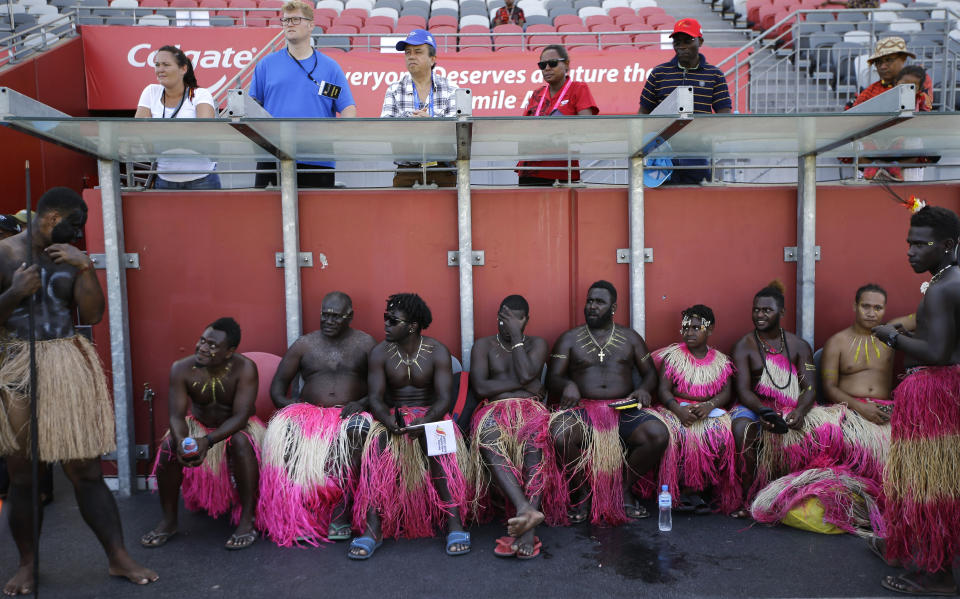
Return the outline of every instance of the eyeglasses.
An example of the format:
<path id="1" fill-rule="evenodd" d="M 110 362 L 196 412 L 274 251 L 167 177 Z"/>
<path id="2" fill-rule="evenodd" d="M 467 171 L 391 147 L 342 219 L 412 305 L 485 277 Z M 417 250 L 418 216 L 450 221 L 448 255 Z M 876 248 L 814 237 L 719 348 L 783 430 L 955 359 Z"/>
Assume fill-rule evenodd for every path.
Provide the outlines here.
<path id="1" fill-rule="evenodd" d="M 408 321 L 398 318 L 388 313 L 384 313 L 384 322 L 390 326 L 395 326 L 401 323 L 407 323 Z"/>
<path id="2" fill-rule="evenodd" d="M 321 321 L 341 321 L 345 320 L 350 317 L 350 313 L 345 314 L 341 314 L 334 312 L 321 312 Z"/>
<path id="3" fill-rule="evenodd" d="M 305 17 L 301 17 L 285 17 L 280 19 L 281 25 L 299 25 Z"/>
<path id="4" fill-rule="evenodd" d="M 566 62 L 567 59 L 550 59 L 545 61 L 541 61 L 537 63 L 539 69 L 542 70 L 546 69 L 548 67 L 553 68 L 557 67 L 560 62 Z"/>

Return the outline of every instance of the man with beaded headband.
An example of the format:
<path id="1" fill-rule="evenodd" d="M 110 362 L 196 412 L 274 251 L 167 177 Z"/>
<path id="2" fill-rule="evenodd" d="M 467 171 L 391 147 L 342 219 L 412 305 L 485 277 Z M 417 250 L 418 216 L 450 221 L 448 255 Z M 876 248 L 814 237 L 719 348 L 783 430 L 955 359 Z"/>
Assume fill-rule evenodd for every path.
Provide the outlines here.
<path id="1" fill-rule="evenodd" d="M 649 517 L 647 510 L 637 502 L 633 489 L 641 476 L 657 467 L 670 439 L 668 428 L 649 411 L 642 409 L 650 406 L 657 380 L 656 371 L 642 337 L 635 330 L 613 323 L 617 297 L 615 286 L 607 281 L 597 281 L 589 288 L 584 309 L 586 324 L 565 332 L 555 343 L 549 365 L 548 380 L 551 396 L 558 398 L 559 408 L 551 418 L 551 431 L 569 495 L 563 497 L 570 505 L 567 517 L 573 524 L 590 518 L 593 523 L 619 524 L 628 520 Z M 634 368 L 640 372 L 640 385 L 634 386 Z M 620 403 L 621 411 L 612 405 Z"/>
<path id="2" fill-rule="evenodd" d="M 882 585 L 891 591 L 919 595 L 952 595 L 958 592 L 952 569 L 960 549 L 960 437 L 960 305 L 960 270 L 955 267 L 960 221 L 953 211 L 915 201 L 916 212 L 911 218 L 907 239 L 909 263 L 916 273 L 931 273 L 931 279 L 921 286 L 922 299 L 916 313 L 917 328 L 912 334 L 887 324 L 875 327 L 872 333 L 892 348 L 906 354 L 907 375 L 893 393 L 895 401 L 891 421 L 891 443 L 889 459 L 884 472 L 884 530 L 879 531 L 884 540 L 874 545 L 877 550 L 885 550 L 885 558 L 913 568 L 911 572 L 883 578 Z"/>
<path id="3" fill-rule="evenodd" d="M 659 483 L 668 486 L 674 498 L 681 498 L 680 508 L 704 514 L 711 509 L 699 492 L 712 490 L 720 510 L 728 512 L 740 506 L 741 500 L 735 465 L 736 448 L 731 428 L 731 420 L 725 409 L 732 399 L 733 364 L 726 355 L 707 345 L 708 338 L 713 332 L 716 320 L 713 311 L 707 306 L 698 304 L 683 311 L 680 332 L 684 343 L 674 343 L 653 353 L 659 372 L 658 405 L 654 411 L 670 430 L 672 443 L 661 461 Z"/>
<path id="4" fill-rule="evenodd" d="M 842 453 L 841 412 L 837 409 L 814 408 L 815 394 L 814 384 L 815 368 L 810 346 L 802 339 L 781 327 L 785 301 L 783 286 L 779 281 L 775 281 L 755 294 L 752 309 L 753 330 L 734 345 L 733 359 L 736 370 L 735 388 L 740 402 L 731 412 L 733 431 L 740 459 L 739 474 L 741 480 L 743 506 L 730 515 L 739 518 L 749 517 L 748 507 L 751 494 L 771 480 L 797 470 L 801 470 L 820 457 L 838 459 Z"/>
<path id="5" fill-rule="evenodd" d="M 490 506 L 490 495 L 486 492 L 492 479 L 500 493 L 509 501 L 517 515 L 508 522 L 508 536 L 499 538 L 494 553 L 502 557 L 532 558 L 540 554 L 540 541 L 535 535 L 535 527 L 545 520 L 540 507 L 545 494 L 559 485 L 559 474 L 548 429 L 550 412 L 543 402 L 545 390 L 540 381 L 549 348 L 543 338 L 525 335 L 525 328 L 529 320 L 529 305 L 521 295 L 510 295 L 501 302 L 497 315 L 498 331 L 496 335 L 476 340 L 471 355 L 470 385 L 482 400 L 473 415 L 471 426 L 471 455 L 478 481 L 477 512 L 481 518 Z M 561 512 L 552 519 L 560 520 Z"/>
<path id="6" fill-rule="evenodd" d="M 320 330 L 306 334 L 291 346 L 280 363 L 271 385 L 271 397 L 279 410 L 271 419 L 263 444 L 261 487 L 258 518 L 267 534 L 279 545 L 288 546 L 300 541 L 315 545 L 318 539 L 337 541 L 351 539 L 352 495 L 359 476 L 361 453 L 373 419 L 366 409 L 368 354 L 376 343 L 371 336 L 350 326 L 354 314 L 351 297 L 335 290 L 322 299 Z M 298 401 L 287 397 L 289 386 L 298 373 L 305 382 Z"/>
<path id="7" fill-rule="evenodd" d="M 141 537 L 141 545 L 150 548 L 160 547 L 176 534 L 178 523 L 178 497 L 182 492 L 185 508 L 192 510 L 204 510 L 215 518 L 229 512 L 236 529 L 226 543 L 226 549 L 237 550 L 250 546 L 257 538 L 254 519 L 258 499 L 260 447 L 265 430 L 264 424 L 255 416 L 255 404 L 258 388 L 258 370 L 251 360 L 235 351 L 240 343 L 241 329 L 234 319 L 225 316 L 207 326 L 196 343 L 195 355 L 175 361 L 170 370 L 169 405 L 169 428 L 157 453 L 152 475 L 156 478 L 163 515 L 161 523 Z M 186 453 L 183 442 L 189 436 L 197 443 L 196 452 Z"/>
<path id="8" fill-rule="evenodd" d="M 463 530 L 463 519 L 473 498 L 472 479 L 467 451 L 459 430 L 455 427 L 456 453 L 428 457 L 423 424 L 450 419 L 449 412 L 452 407 L 452 377 L 450 353 L 441 342 L 421 334 L 432 322 L 431 312 L 419 295 L 401 292 L 388 298 L 384 315 L 385 341 L 375 346 L 370 354 L 368 372 L 368 395 L 370 410 L 376 420 L 368 436 L 362 459 L 360 482 L 354 499 L 354 525 L 365 532 L 351 542 L 348 558 L 367 560 L 380 545 L 383 537 L 408 538 L 430 537 L 442 526 L 447 526 L 446 551 L 448 555 L 461 555 L 470 551 L 470 534 Z"/>

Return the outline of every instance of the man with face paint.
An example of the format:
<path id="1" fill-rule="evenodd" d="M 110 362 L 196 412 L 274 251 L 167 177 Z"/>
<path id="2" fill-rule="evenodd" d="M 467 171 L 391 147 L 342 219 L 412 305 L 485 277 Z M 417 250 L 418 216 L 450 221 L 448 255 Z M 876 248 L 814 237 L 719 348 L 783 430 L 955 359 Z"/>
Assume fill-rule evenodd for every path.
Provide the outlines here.
<path id="1" fill-rule="evenodd" d="M 422 29 L 413 29 L 405 39 L 397 42 L 396 49 L 403 52 L 408 73 L 389 86 L 385 94 L 380 118 L 414 118 L 457 117 L 456 94 L 457 87 L 449 82 L 447 78 L 435 73 L 436 59 L 436 44 L 432 34 Z M 421 172 L 399 172 L 394 175 L 393 187 L 412 187 L 416 184 L 424 185 L 435 184 L 440 187 L 456 187 L 456 173 L 451 162 L 438 163 L 402 162 L 397 166 L 404 169 L 419 168 Z"/>
<path id="2" fill-rule="evenodd" d="M 529 321 L 529 305 L 521 295 L 509 295 L 501 303 L 497 315 L 498 331 L 496 335 L 476 340 L 471 353 L 470 386 L 482 400 L 474 413 L 471 425 L 471 455 L 477 471 L 479 490 L 476 501 L 490 505 L 486 492 L 492 479 L 500 493 L 507 498 L 516 510 L 516 516 L 508 522 L 508 536 L 499 538 L 494 553 L 502 557 L 532 558 L 540 554 L 539 540 L 535 535 L 535 527 L 545 520 L 540 507 L 546 488 L 557 482 L 559 476 L 551 442 L 544 433 L 548 428 L 550 413 L 542 400 L 546 393 L 540 380 L 549 348 L 543 338 L 525 335 L 525 328 Z"/>
<path id="3" fill-rule="evenodd" d="M 960 458 L 957 446 L 960 430 L 960 273 L 956 265 L 957 242 L 960 237 L 960 220 L 953 211 L 941 207 L 924 206 L 912 215 L 907 238 L 907 258 L 915 273 L 931 273 L 931 279 L 920 287 L 922 299 L 916 313 L 917 328 L 912 334 L 887 324 L 875 327 L 872 334 L 892 348 L 906 355 L 907 375 L 894 391 L 890 455 L 884 473 L 886 539 L 873 546 L 879 552 L 885 551 L 886 559 L 911 568 L 911 572 L 883 578 L 882 585 L 889 590 L 914 595 L 955 595 L 958 590 L 952 568 L 960 548 Z"/>
<path id="4" fill-rule="evenodd" d="M 785 446 L 804 445 L 804 449 L 795 453 L 799 462 L 789 464 L 788 472 L 800 469 L 815 457 L 805 443 L 808 439 L 807 430 L 822 425 L 839 426 L 841 414 L 823 414 L 823 408 L 812 409 L 815 399 L 814 377 L 815 371 L 811 349 L 805 341 L 781 327 L 785 300 L 782 283 L 774 281 L 755 295 L 752 310 L 754 329 L 734 345 L 733 358 L 736 371 L 735 386 L 740 403 L 731 412 L 733 431 L 740 457 L 740 477 L 742 484 L 742 507 L 730 514 L 737 518 L 749 517 L 749 492 L 758 473 L 757 452 L 761 438 L 766 445 L 764 454 L 779 464 Z M 762 431 L 773 431 L 777 414 L 781 414 L 790 433 L 761 435 Z M 761 478 L 771 479 L 788 473 L 773 470 L 773 465 L 759 464 Z M 813 411 L 815 417 L 806 422 Z"/>
<path id="5" fill-rule="evenodd" d="M 271 420 L 263 443 L 260 503 L 258 509 L 258 521 L 277 544 L 285 547 L 301 541 L 316 545 L 316 539 L 348 540 L 351 536 L 352 493 L 359 476 L 362 448 L 371 424 L 371 416 L 367 411 L 367 386 L 368 354 L 376 343 L 371 336 L 350 326 L 354 315 L 351 297 L 335 290 L 324 297 L 321 306 L 321 328 L 298 339 L 289 349 L 280 363 L 271 385 L 271 397 L 279 410 Z M 299 400 L 286 397 L 290 386 L 298 373 L 304 384 Z"/>
<path id="6" fill-rule="evenodd" d="M 104 297 L 90 258 L 71 244 L 81 238 L 88 210 L 78 193 L 60 186 L 42 194 L 32 221 L 32 248 L 25 231 L 0 242 L 0 314 L 4 349 L 0 362 L 0 453 L 6 456 L 11 480 L 7 503 L 11 532 L 20 553 L 18 570 L 2 589 L 6 595 L 29 594 L 34 590 L 32 564 L 34 557 L 30 432 L 29 299 L 34 298 L 36 350 L 38 383 L 39 453 L 42 474 L 51 462 L 60 461 L 73 486 L 82 517 L 95 533 L 108 556 L 110 575 L 122 576 L 137 584 L 147 584 L 158 579 L 157 574 L 135 562 L 125 548 L 115 500 L 103 480 L 99 456 L 116 448 L 112 402 L 98 355 L 90 342 L 74 331 L 74 315 L 79 316 L 79 324 L 95 324 L 101 320 L 105 307 Z M 34 265 L 26 266 L 31 253 Z"/>
<path id="7" fill-rule="evenodd" d="M 698 304 L 683 311 L 680 332 L 684 343 L 675 343 L 654 352 L 653 357 L 659 371 L 658 404 L 655 413 L 671 429 L 671 446 L 661 461 L 659 484 L 667 485 L 682 511 L 709 513 L 712 509 L 702 495 L 712 491 L 719 510 L 728 512 L 740 506 L 740 492 L 735 465 L 736 448 L 731 428 L 731 419 L 725 410 L 732 398 L 733 364 L 726 355 L 708 346 L 707 342 L 715 327 L 716 319 L 711 308 Z"/>
<path id="8" fill-rule="evenodd" d="M 264 432 L 264 425 L 255 415 L 255 404 L 258 388 L 258 371 L 253 361 L 236 352 L 241 338 L 240 327 L 233 318 L 223 317 L 207 326 L 197 342 L 194 355 L 177 361 L 171 367 L 169 393 L 169 430 L 162 441 L 155 461 L 153 473 L 157 481 L 163 514 L 162 522 L 141 537 L 141 544 L 151 549 L 164 545 L 178 530 L 178 496 L 182 490 L 185 508 L 192 510 L 205 510 L 215 518 L 229 511 L 236 528 L 226 543 L 226 549 L 236 550 L 251 546 L 258 536 L 253 523 L 259 484 L 259 448 Z M 194 451 L 188 451 L 182 443 L 189 437 L 197 443 Z"/>
<path id="9" fill-rule="evenodd" d="M 445 524 L 448 531 L 445 546 L 447 555 L 461 555 L 470 552 L 470 534 L 463 530 L 463 520 L 472 499 L 471 481 L 468 454 L 459 430 L 455 425 L 456 453 L 427 457 L 424 424 L 448 419 L 453 404 L 451 358 L 448 349 L 437 340 L 421 333 L 432 323 L 432 313 L 419 295 L 401 292 L 388 298 L 384 315 L 385 341 L 374 347 L 369 358 L 368 383 L 369 406 L 376 420 L 364 451 L 361 479 L 355 498 L 355 525 L 359 519 L 364 532 L 352 541 L 348 558 L 360 560 L 369 559 L 380 545 L 384 536 L 396 538 L 432 537 Z"/>
<path id="10" fill-rule="evenodd" d="M 634 497 L 633 487 L 641 476 L 657 467 L 669 443 L 669 430 L 648 410 L 657 381 L 656 371 L 643 338 L 632 329 L 616 324 L 613 319 L 617 306 L 617 291 L 611 283 L 600 280 L 592 284 L 587 295 L 584 310 L 586 324 L 566 332 L 556 341 L 550 357 L 548 381 L 551 396 L 559 399 L 559 406 L 551 421 L 551 432 L 567 484 L 568 519 L 572 523 L 582 522 L 589 518 L 595 523 L 619 524 L 631 519 L 647 518 L 650 514 Z M 625 399 L 630 400 L 624 410 L 618 410 L 610 405 Z M 640 385 L 634 386 L 634 368 L 640 372 Z"/>
<path id="11" fill-rule="evenodd" d="M 721 70 L 715 66 L 708 64 L 706 58 L 700 51 L 703 41 L 701 26 L 695 19 L 687 18 L 677 21 L 671 34 L 675 56 L 672 60 L 658 65 L 650 71 L 640 97 L 639 114 L 649 114 L 679 86 L 693 86 L 694 113 L 732 113 L 732 104 L 726 80 Z M 710 179 L 710 169 L 679 169 L 674 171 L 667 184 L 698 184 L 705 179 Z M 680 166 L 694 166 L 707 165 L 708 161 L 700 158 L 682 159 L 674 158 L 674 164 Z"/>

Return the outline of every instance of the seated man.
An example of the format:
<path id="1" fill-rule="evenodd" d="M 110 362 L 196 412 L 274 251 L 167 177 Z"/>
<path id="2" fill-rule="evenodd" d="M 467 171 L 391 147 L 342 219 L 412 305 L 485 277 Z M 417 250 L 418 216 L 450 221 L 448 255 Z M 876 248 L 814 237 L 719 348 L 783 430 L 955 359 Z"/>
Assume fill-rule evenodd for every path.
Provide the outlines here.
<path id="1" fill-rule="evenodd" d="M 498 334 L 475 341 L 471 355 L 470 385 L 482 400 L 474 413 L 471 428 L 471 454 L 478 478 L 477 502 L 488 499 L 486 491 L 492 477 L 498 489 L 511 502 L 517 515 L 508 522 L 508 536 L 500 539 L 495 550 L 495 555 L 525 559 L 534 557 L 540 554 L 540 541 L 535 535 L 535 527 L 545 519 L 540 506 L 546 486 L 556 482 L 558 476 L 552 443 L 545 433 L 548 429 L 550 413 L 542 401 L 545 393 L 540 377 L 547 357 L 548 347 L 544 339 L 523 334 L 529 319 L 529 305 L 521 295 L 510 295 L 503 300 L 498 311 Z"/>
<path id="2" fill-rule="evenodd" d="M 750 495 L 756 476 L 760 477 L 758 487 L 787 473 L 801 469 L 821 455 L 833 456 L 842 449 L 827 441 L 840 435 L 821 434 L 820 427 L 840 427 L 842 413 L 813 407 L 815 396 L 813 376 L 815 368 L 810 347 L 805 341 L 781 328 L 780 321 L 784 314 L 784 299 L 782 283 L 775 281 L 755 294 L 751 317 L 756 328 L 734 345 L 733 358 L 736 370 L 735 384 L 740 403 L 731 413 L 733 430 L 738 452 L 742 457 L 740 472 L 743 506 L 730 515 L 737 518 L 748 518 Z M 758 449 L 761 439 L 761 428 L 769 432 L 763 436 L 764 449 L 762 464 L 757 464 Z M 775 423 L 790 429 L 779 434 L 774 433 Z"/>
<path id="3" fill-rule="evenodd" d="M 370 335 L 350 327 L 353 316 L 352 300 L 344 293 L 335 290 L 324 297 L 321 307 L 321 329 L 303 336 L 291 346 L 280 363 L 271 385 L 271 398 L 280 411 L 271 419 L 263 443 L 261 484 L 258 517 L 264 529 L 278 545 L 289 546 L 300 540 L 316 545 L 315 539 L 346 540 L 351 537 L 352 491 L 358 480 L 362 448 L 372 420 L 366 409 L 368 354 L 376 342 Z M 304 385 L 298 401 L 287 398 L 288 389 L 296 374 L 301 374 Z"/>
<path id="4" fill-rule="evenodd" d="M 647 510 L 639 504 L 632 490 L 640 476 L 656 468 L 669 444 L 669 430 L 653 414 L 642 409 L 651 405 L 651 392 L 656 386 L 656 374 L 643 338 L 632 329 L 614 324 L 617 296 L 616 289 L 608 281 L 596 281 L 589 289 L 584 310 L 586 324 L 566 332 L 557 341 L 551 355 L 548 378 L 551 393 L 559 398 L 559 410 L 551 419 L 551 430 L 570 493 L 568 519 L 575 524 L 590 518 L 592 522 L 616 524 L 649 516 Z M 637 401 L 635 405 L 620 412 L 609 405 L 625 398 Z M 639 370 L 641 382 L 637 388 L 633 386 L 633 367 Z"/>
<path id="5" fill-rule="evenodd" d="M 829 338 L 824 347 L 821 362 L 821 369 L 824 393 L 831 402 L 845 405 L 849 410 L 844 422 L 845 439 L 854 472 L 880 482 L 889 447 L 889 424 L 894 405 L 890 398 L 893 385 L 893 369 L 894 351 L 874 337 L 871 330 L 883 323 L 887 298 L 885 290 L 875 284 L 867 284 L 857 290 L 854 305 L 855 319 L 852 325 Z"/>
<path id="6" fill-rule="evenodd" d="M 255 404 L 258 388 L 258 374 L 256 366 L 251 360 L 235 352 L 241 338 L 240 327 L 233 318 L 225 317 L 212 322 L 203 332 L 196 345 L 195 355 L 175 361 L 171 368 L 169 394 L 170 427 L 161 443 L 152 474 L 157 480 L 163 514 L 160 524 L 141 537 L 141 545 L 150 548 L 162 547 L 178 530 L 178 495 L 182 487 L 184 506 L 191 510 L 203 509 L 216 518 L 230 510 L 232 522 L 238 526 L 226 543 L 226 549 L 242 549 L 251 545 L 258 536 L 253 524 L 259 484 L 259 447 L 265 428 L 255 415 Z M 196 444 L 194 451 L 185 451 L 183 440 L 192 438 Z"/>
<path id="7" fill-rule="evenodd" d="M 700 492 L 712 492 L 720 510 L 728 512 L 739 507 L 741 499 L 735 464 L 736 449 L 731 427 L 731 420 L 726 409 L 732 398 L 733 364 L 726 355 L 708 346 L 707 342 L 714 329 L 716 319 L 712 309 L 703 305 L 695 305 L 683 311 L 680 332 L 684 343 L 675 343 L 654 352 L 653 357 L 659 371 L 658 405 L 655 412 L 671 431 L 671 445 L 661 462 L 660 483 L 668 485 L 672 496 L 680 499 L 680 510 L 708 514 L 712 509 Z"/>
<path id="8" fill-rule="evenodd" d="M 420 334 L 432 323 L 431 311 L 417 294 L 401 293 L 388 297 L 385 315 L 385 341 L 375 346 L 369 357 L 368 386 L 369 406 L 376 420 L 364 451 L 360 484 L 355 495 L 354 523 L 365 532 L 352 541 L 348 556 L 352 559 L 368 559 L 381 544 L 383 536 L 414 538 L 432 536 L 440 526 L 447 525 L 446 551 L 448 555 L 461 555 L 470 551 L 470 533 L 463 531 L 463 517 L 472 498 L 467 452 L 458 428 L 454 425 L 456 449 L 454 453 L 428 457 L 423 424 L 450 419 L 449 412 L 452 406 L 452 377 L 450 352 L 438 340 Z"/>

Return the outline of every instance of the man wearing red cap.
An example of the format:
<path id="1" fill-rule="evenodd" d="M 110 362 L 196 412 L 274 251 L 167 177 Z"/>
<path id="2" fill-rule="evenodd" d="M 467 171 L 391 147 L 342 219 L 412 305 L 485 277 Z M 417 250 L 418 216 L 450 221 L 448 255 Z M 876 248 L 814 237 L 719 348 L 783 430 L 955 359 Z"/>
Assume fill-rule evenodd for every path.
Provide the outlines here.
<path id="1" fill-rule="evenodd" d="M 724 74 L 717 67 L 708 64 L 705 57 L 699 51 L 703 41 L 700 23 L 694 19 L 687 18 L 677 21 L 672 34 L 675 57 L 670 61 L 657 66 L 649 72 L 640 100 L 639 114 L 649 114 L 680 85 L 692 85 L 694 90 L 694 113 L 731 113 L 732 104 Z M 710 177 L 709 169 L 687 170 L 676 170 L 668 182 L 676 184 L 697 184 Z M 676 166 L 706 165 L 708 161 L 701 159 L 673 159 Z"/>

